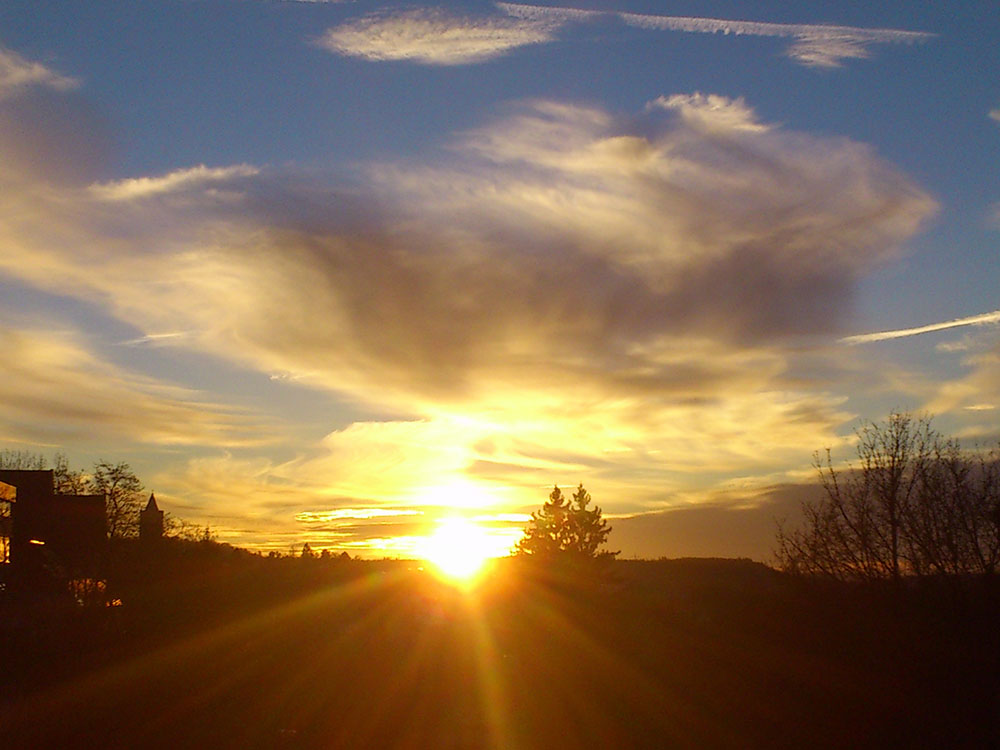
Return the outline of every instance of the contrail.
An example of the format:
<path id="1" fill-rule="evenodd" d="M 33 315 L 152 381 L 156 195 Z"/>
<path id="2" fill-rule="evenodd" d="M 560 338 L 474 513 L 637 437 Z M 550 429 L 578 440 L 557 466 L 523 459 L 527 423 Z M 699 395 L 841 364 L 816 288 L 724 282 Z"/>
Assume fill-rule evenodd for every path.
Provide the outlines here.
<path id="1" fill-rule="evenodd" d="M 189 332 L 182 331 L 176 332 L 149 334 L 136 338 L 120 342 L 121 346 L 153 346 L 163 342 L 167 342 L 171 340 L 184 338 L 188 336 Z"/>
<path id="2" fill-rule="evenodd" d="M 853 345 L 900 338 L 964 326 L 976 326 L 1000 323 L 1000 310 L 992 312 L 953 320 L 916 327 L 849 336 L 838 340 L 842 343 Z"/>
<path id="3" fill-rule="evenodd" d="M 937 35 L 932 33 L 882 28 L 865 28 L 817 24 L 792 24 L 694 17 L 651 15 L 610 11 L 593 11 L 570 8 L 498 2 L 495 7 L 510 15 L 527 20 L 554 19 L 562 23 L 583 22 L 600 17 L 615 16 L 628 25 L 645 29 L 702 33 L 716 33 L 790 38 L 796 41 L 787 53 L 804 64 L 825 67 L 838 67 L 843 57 L 867 57 L 866 45 L 878 43 L 913 43 L 925 41 Z"/>
<path id="4" fill-rule="evenodd" d="M 924 41 L 936 35 L 931 33 L 879 28 L 872 29 L 856 27 L 818 24 L 791 24 L 693 17 L 652 15 L 610 11 L 594 11 L 552 6 L 541 6 L 500 2 L 496 6 L 510 15 L 537 18 L 542 16 L 557 17 L 566 21 L 583 20 L 603 15 L 614 15 L 631 25 L 654 29 L 692 32 L 801 38 L 823 36 L 838 38 L 849 36 L 871 42 L 913 42 Z"/>

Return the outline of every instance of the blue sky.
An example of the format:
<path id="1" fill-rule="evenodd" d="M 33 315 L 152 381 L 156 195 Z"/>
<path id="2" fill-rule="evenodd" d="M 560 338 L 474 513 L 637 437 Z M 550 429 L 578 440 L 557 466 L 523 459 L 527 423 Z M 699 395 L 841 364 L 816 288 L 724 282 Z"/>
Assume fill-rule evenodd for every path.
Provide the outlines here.
<path id="1" fill-rule="evenodd" d="M 0 367 L 0 442 L 8 448 L 66 452 L 78 466 L 100 458 L 129 461 L 169 511 L 215 528 L 223 539 L 261 549 L 302 544 L 373 555 L 410 553 L 441 518 L 462 515 L 486 526 L 503 548 L 551 486 L 584 483 L 620 529 L 611 539 L 627 555 L 768 554 L 768 525 L 809 488 L 812 451 L 830 446 L 846 458 L 858 419 L 882 419 L 892 408 L 932 412 L 939 427 L 974 444 L 1000 438 L 1000 59 L 997 15 L 989 3 L 944 6 L 751 3 L 412 4 L 209 1 L 6 5 L 0 11 L 0 333 L 7 355 Z"/>

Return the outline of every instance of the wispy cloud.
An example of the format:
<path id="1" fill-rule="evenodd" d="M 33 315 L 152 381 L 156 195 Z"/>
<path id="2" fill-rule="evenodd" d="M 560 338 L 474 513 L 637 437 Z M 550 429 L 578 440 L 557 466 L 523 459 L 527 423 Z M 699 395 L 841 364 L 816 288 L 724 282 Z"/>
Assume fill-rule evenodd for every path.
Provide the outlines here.
<path id="1" fill-rule="evenodd" d="M 688 122 L 704 128 L 722 131 L 736 131 L 765 132 L 771 128 L 758 120 L 752 108 L 748 107 L 742 98 L 732 99 L 722 96 L 696 93 L 692 95 L 683 95 L 661 96 L 649 103 L 647 109 L 659 109 L 676 111 Z"/>
<path id="2" fill-rule="evenodd" d="M 901 338 L 959 327 L 970 326 L 979 326 L 1000 323 L 1000 310 L 993 312 L 915 327 L 864 334 L 850 336 L 840 339 L 841 343 L 852 344 L 861 344 Z"/>
<path id="3" fill-rule="evenodd" d="M 876 44 L 921 42 L 935 36 L 929 33 L 890 29 L 868 29 L 844 26 L 770 23 L 694 17 L 652 15 L 499 2 L 496 7 L 504 16 L 460 16 L 441 9 L 419 9 L 376 13 L 330 29 L 317 41 L 321 46 L 335 53 L 376 61 L 403 60 L 435 65 L 455 65 L 481 62 L 495 58 L 519 47 L 550 42 L 570 24 L 593 23 L 613 19 L 631 26 L 648 30 L 780 37 L 795 40 L 787 52 L 788 56 L 805 65 L 817 67 L 839 67 L 844 59 L 869 57 L 871 46 Z"/>
<path id="4" fill-rule="evenodd" d="M 39 86 L 63 91 L 74 88 L 80 84 L 76 79 L 59 74 L 41 63 L 29 60 L 11 50 L 0 47 L 0 101 L 32 87 Z"/>
<path id="5" fill-rule="evenodd" d="M 124 370 L 96 356 L 67 334 L 38 330 L 17 330 L 0 325 L 0 343 L 5 354 L 0 360 L 0 399 L 5 405 L 0 414 L 0 439 L 55 442 L 86 436 L 133 440 L 154 444 L 250 445 L 262 443 L 263 427 L 248 415 L 206 400 L 202 394 Z"/>
<path id="6" fill-rule="evenodd" d="M 985 437 L 990 440 L 998 439 L 998 426 L 994 413 L 1000 406 L 1000 329 L 992 328 L 978 331 L 975 336 L 969 336 L 968 346 L 964 350 L 961 365 L 967 370 L 962 376 L 936 383 L 933 394 L 923 406 L 932 413 L 963 412 L 972 421 L 967 423 L 965 428 L 966 436 Z M 1000 311 L 995 320 L 989 322 L 1000 322 Z M 979 426 L 975 422 L 975 417 L 979 417 Z"/>
<path id="7" fill-rule="evenodd" d="M 391 518 L 403 516 L 413 516 L 420 515 L 421 511 L 409 509 L 389 508 L 342 508 L 334 510 L 318 511 L 304 511 L 296 514 L 295 520 L 304 523 L 327 523 L 332 521 L 355 520 L 366 520 L 382 518 Z"/>
<path id="8" fill-rule="evenodd" d="M 168 345 L 172 343 L 176 343 L 190 335 L 190 332 L 169 332 L 163 333 L 150 334 L 128 340 L 122 341 L 120 345 L 125 346 L 153 346 Z"/>
<path id="9" fill-rule="evenodd" d="M 567 8 L 506 3 L 498 3 L 497 7 L 510 15 L 526 20 L 539 21 L 547 19 L 571 23 L 613 16 L 634 27 L 653 30 L 761 36 L 790 38 L 795 40 L 786 54 L 804 65 L 820 67 L 839 67 L 843 59 L 869 57 L 869 45 L 875 44 L 923 42 L 933 37 L 930 33 L 891 29 L 870 29 L 844 26 L 776 23 L 696 17 L 653 15 L 617 12 L 585 11 Z"/>
<path id="10" fill-rule="evenodd" d="M 483 62 L 522 46 L 550 41 L 561 23 L 545 19 L 526 21 L 507 17 L 485 16 L 480 17 L 460 16 L 438 9 L 416 9 L 407 11 L 371 15 L 330 29 L 320 37 L 317 43 L 322 47 L 336 53 L 376 61 L 406 60 L 433 65 L 453 65 Z"/>
<path id="11" fill-rule="evenodd" d="M 112 201 L 124 201 L 146 198 L 215 183 L 231 182 L 236 178 L 253 176 L 259 173 L 259 168 L 244 164 L 213 168 L 203 165 L 177 170 L 160 176 L 132 178 L 106 183 L 90 185 L 90 192 L 101 200 Z"/>

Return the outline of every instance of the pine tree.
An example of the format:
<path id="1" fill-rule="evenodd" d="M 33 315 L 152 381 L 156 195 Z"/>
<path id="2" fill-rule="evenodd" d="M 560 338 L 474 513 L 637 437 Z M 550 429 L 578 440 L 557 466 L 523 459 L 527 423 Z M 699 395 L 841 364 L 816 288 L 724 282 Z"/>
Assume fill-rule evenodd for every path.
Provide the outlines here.
<path id="1" fill-rule="evenodd" d="M 566 499 L 559 487 L 555 486 L 547 501 L 539 511 L 534 512 L 522 538 L 515 548 L 515 555 L 547 560 L 609 560 L 619 553 L 600 549 L 606 542 L 611 529 L 603 518 L 601 508 L 596 506 L 589 510 L 591 498 L 581 483 L 570 501 Z"/>

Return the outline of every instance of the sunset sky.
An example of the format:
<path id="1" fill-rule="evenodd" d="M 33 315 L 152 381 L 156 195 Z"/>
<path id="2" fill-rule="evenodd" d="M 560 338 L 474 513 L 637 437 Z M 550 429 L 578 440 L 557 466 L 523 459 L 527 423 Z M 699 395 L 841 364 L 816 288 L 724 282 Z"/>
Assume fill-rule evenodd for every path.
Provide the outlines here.
<path id="1" fill-rule="evenodd" d="M 553 487 L 584 484 L 615 526 L 609 542 L 625 556 L 769 556 L 775 518 L 788 515 L 813 485 L 812 453 L 828 446 L 845 458 L 859 419 L 881 419 L 894 409 L 932 412 L 937 428 L 974 443 L 1000 440 L 1000 17 L 994 4 L 594 1 L 563 7 L 505 3 L 436 4 L 159 0 L 150 2 L 3 3 L 0 19 L 0 448 L 67 454 L 73 466 L 127 460 L 167 511 L 212 528 L 223 541 L 264 550 L 309 545 L 370 556 L 411 555 L 442 519 L 460 516 L 484 525 L 502 551 Z"/>

